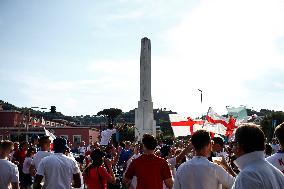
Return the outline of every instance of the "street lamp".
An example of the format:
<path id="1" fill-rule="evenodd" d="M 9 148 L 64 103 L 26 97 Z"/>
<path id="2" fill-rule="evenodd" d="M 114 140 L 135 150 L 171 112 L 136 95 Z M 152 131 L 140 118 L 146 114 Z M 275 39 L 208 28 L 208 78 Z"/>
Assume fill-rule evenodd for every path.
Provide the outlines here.
<path id="1" fill-rule="evenodd" d="M 202 103 L 202 92 L 204 92 L 200 89 L 197 90 L 200 91 L 201 97 L 201 105 Z"/>
<path id="2" fill-rule="evenodd" d="M 200 89 L 197 90 L 200 92 L 200 96 L 201 108 L 201 120 L 203 116 L 202 106 L 203 96 L 203 91 Z"/>

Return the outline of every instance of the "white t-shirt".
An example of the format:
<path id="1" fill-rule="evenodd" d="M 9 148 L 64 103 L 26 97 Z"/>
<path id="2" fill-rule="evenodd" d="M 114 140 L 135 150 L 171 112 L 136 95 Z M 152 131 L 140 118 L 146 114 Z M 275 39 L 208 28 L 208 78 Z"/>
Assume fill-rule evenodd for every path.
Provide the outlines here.
<path id="1" fill-rule="evenodd" d="M 280 151 L 280 145 L 278 144 L 270 144 L 272 148 L 272 154 L 276 153 L 279 149 Z"/>
<path id="2" fill-rule="evenodd" d="M 29 174 L 29 169 L 31 165 L 32 159 L 31 157 L 26 157 L 23 164 L 23 173 L 25 174 Z"/>
<path id="3" fill-rule="evenodd" d="M 101 140 L 100 145 L 108 145 L 110 139 L 115 132 L 116 134 L 116 129 L 107 129 L 101 132 Z"/>
<path id="4" fill-rule="evenodd" d="M 88 149 L 84 146 L 80 146 L 78 149 L 79 154 L 81 155 L 85 155 L 86 149 Z"/>
<path id="5" fill-rule="evenodd" d="M 220 184 L 230 189 L 234 182 L 234 178 L 221 167 L 211 162 L 205 157 L 198 156 L 194 156 L 191 160 L 187 161 L 180 165 L 175 176 L 174 189 L 218 189 Z"/>
<path id="6" fill-rule="evenodd" d="M 171 170 L 172 174 L 172 177 L 175 178 L 176 172 L 176 168 L 175 168 L 177 164 L 176 161 L 176 157 L 171 158 L 167 159 L 167 161 Z"/>
<path id="7" fill-rule="evenodd" d="M 34 165 L 37 171 L 40 162 L 43 158 L 48 156 L 52 154 L 51 152 L 43 151 L 39 151 L 34 155 L 33 160 L 31 164 L 32 165 Z"/>
<path id="8" fill-rule="evenodd" d="M 284 183 L 284 176 L 280 171 L 265 160 L 263 151 L 256 151 L 254 152 L 248 153 L 243 155 L 234 161 L 234 162 L 238 167 L 241 171 L 237 176 L 234 184 L 232 188 L 233 189 L 283 189 Z"/>
<path id="9" fill-rule="evenodd" d="M 9 187 L 10 183 L 19 183 L 19 176 L 18 167 L 16 165 L 9 161 L 8 160 L 0 159 L 0 189 L 7 189 Z"/>
<path id="10" fill-rule="evenodd" d="M 37 172 L 37 174 L 45 177 L 45 180 L 43 188 L 46 189 L 53 189 L 57 188 L 64 189 L 71 189 L 71 184 L 73 179 L 73 175 L 79 173 L 80 173 L 79 167 L 75 161 L 65 155 L 61 153 L 54 153 L 54 154 L 47 157 L 43 159 L 42 160 L 39 165 Z"/>
<path id="11" fill-rule="evenodd" d="M 173 180 L 174 180 L 176 173 L 176 166 L 175 168 L 176 164 L 176 157 L 171 158 L 167 159 L 167 161 L 171 171 Z M 168 189 L 165 184 L 163 181 L 163 189 Z"/>
<path id="12" fill-rule="evenodd" d="M 266 160 L 278 169 L 284 174 L 284 153 L 282 152 L 280 152 L 282 153 L 278 152 L 273 155 L 267 158 L 266 159 Z"/>

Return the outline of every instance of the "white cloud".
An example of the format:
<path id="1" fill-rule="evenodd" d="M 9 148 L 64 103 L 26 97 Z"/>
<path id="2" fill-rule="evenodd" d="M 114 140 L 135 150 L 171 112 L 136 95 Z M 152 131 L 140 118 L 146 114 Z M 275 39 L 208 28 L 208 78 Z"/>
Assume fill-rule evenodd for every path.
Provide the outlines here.
<path id="1" fill-rule="evenodd" d="M 275 82 L 274 84 L 273 82 L 273 86 L 277 89 L 282 90 L 284 89 L 284 83 L 279 82 Z"/>
<path id="2" fill-rule="evenodd" d="M 67 115 L 90 114 L 95 114 L 100 110 L 106 108 L 115 107 L 120 108 L 125 111 L 135 108 L 138 99 L 139 89 L 138 85 L 139 83 L 139 75 L 137 75 L 139 69 L 137 66 L 137 73 L 134 71 L 133 60 L 123 61 L 113 61 L 110 60 L 106 61 L 96 61 L 96 63 L 91 63 L 86 66 L 86 77 L 90 77 L 94 79 L 55 80 L 37 74 L 29 76 L 25 75 L 20 75 L 16 80 L 24 87 L 19 92 L 30 99 L 20 106 L 29 106 L 29 104 L 36 104 L 36 106 L 45 107 L 49 108 L 52 105 L 57 106 L 57 110 Z M 139 67 L 139 60 L 135 62 Z"/>
<path id="3" fill-rule="evenodd" d="M 202 0 L 198 6 L 182 1 L 175 3 L 175 1 L 167 2 L 161 1 L 136 1 L 136 9 L 129 8 L 130 11 L 109 15 L 91 16 L 92 24 L 97 29 L 102 29 L 102 34 L 96 30 L 94 34 L 112 37 L 117 35 L 111 27 L 116 20 L 123 20 L 126 27 L 122 32 L 134 32 L 129 22 L 136 21 L 154 36 L 159 36 L 152 40 L 152 94 L 155 107 L 165 107 L 193 117 L 200 115 L 200 94 L 197 89 L 202 89 L 204 97 L 203 112 L 207 110 L 208 106 L 212 106 L 216 112 L 225 113 L 225 105 L 237 106 L 241 104 L 255 107 L 270 103 L 261 99 L 262 94 L 258 91 L 259 96 L 254 101 L 255 93 L 246 83 L 258 82 L 265 72 L 272 70 L 284 70 L 284 59 L 279 48 L 279 39 L 283 40 L 284 32 L 283 17 L 284 19 L 284 2 L 279 0 L 241 0 L 237 1 L 227 0 Z M 23 94 L 31 98 L 33 104 L 45 106 L 56 105 L 62 107 L 64 113 L 74 115 L 95 112 L 103 108 L 112 107 L 118 107 L 126 111 L 136 107 L 139 99 L 139 55 L 128 55 L 116 61 L 110 53 L 109 59 L 97 60 L 95 56 L 83 71 L 88 79 L 61 80 L 57 81 L 37 76 L 18 78 L 24 85 Z M 176 17 L 170 23 L 183 16 L 181 20 L 167 31 L 157 31 L 152 28 L 147 28 L 149 22 L 157 23 L 157 29 L 168 28 L 170 24 L 165 24 L 169 18 Z M 158 43 L 168 48 L 166 52 L 155 49 Z M 272 82 L 272 86 L 282 89 L 284 85 L 280 82 Z M 184 2 L 187 6 L 177 8 Z M 188 13 L 183 12 L 189 4 Z M 126 4 L 127 0 L 120 0 Z M 98 48 L 100 44 L 93 45 Z"/>
<path id="4" fill-rule="evenodd" d="M 131 19 L 138 19 L 143 17 L 144 15 L 145 14 L 141 11 L 135 10 L 133 11 L 120 13 L 109 15 L 108 18 L 110 21 L 122 20 Z"/>
<path id="5" fill-rule="evenodd" d="M 245 81 L 256 79 L 271 69 L 284 69 L 283 62 L 284 58 L 277 49 L 277 40 L 284 36 L 284 26 L 281 19 L 284 18 L 284 2 L 275 0 L 271 1 L 243 0 L 238 1 L 220 0 L 213 1 L 209 0 L 205 0 L 195 9 L 187 15 L 184 18 L 177 26 L 170 30 L 164 35 L 164 39 L 170 48 L 170 54 L 158 64 L 162 66 L 166 60 L 167 63 L 162 68 L 169 67 L 163 71 L 163 75 L 168 76 L 164 81 L 170 85 L 167 96 L 173 98 L 165 98 L 160 99 L 161 95 L 158 91 L 156 95 L 159 99 L 161 104 L 176 105 L 174 109 L 180 112 L 194 114 L 200 109 L 199 96 L 197 89 L 200 88 L 204 90 L 204 107 L 213 106 L 218 111 L 225 112 L 225 105 L 239 105 L 247 102 L 247 99 L 252 98 L 252 91 L 244 86 Z"/>
<path id="6" fill-rule="evenodd" d="M 139 58 L 138 60 L 132 59 L 125 59 L 123 60 L 95 60 L 87 65 L 87 70 L 93 72 L 107 74 L 116 74 L 125 75 L 123 74 L 132 75 L 138 73 L 139 69 L 137 66 L 139 66 Z"/>

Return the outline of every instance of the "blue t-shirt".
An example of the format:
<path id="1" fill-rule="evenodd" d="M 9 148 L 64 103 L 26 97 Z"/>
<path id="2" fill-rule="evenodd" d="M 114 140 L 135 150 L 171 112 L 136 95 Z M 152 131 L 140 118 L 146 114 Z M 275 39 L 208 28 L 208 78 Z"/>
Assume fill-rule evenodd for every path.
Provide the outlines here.
<path id="1" fill-rule="evenodd" d="M 132 150 L 128 149 L 129 150 L 122 149 L 122 151 L 121 151 L 118 163 L 118 165 L 123 165 L 121 164 L 126 163 L 131 156 L 132 154 Z"/>

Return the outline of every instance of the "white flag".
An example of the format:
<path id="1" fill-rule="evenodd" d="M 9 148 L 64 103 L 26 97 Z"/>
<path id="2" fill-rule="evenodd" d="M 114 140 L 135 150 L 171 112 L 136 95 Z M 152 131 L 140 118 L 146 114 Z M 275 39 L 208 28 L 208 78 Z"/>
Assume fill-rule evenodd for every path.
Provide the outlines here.
<path id="1" fill-rule="evenodd" d="M 56 139 L 56 136 L 50 132 L 46 129 L 45 128 L 44 126 L 45 135 L 48 136 L 50 137 L 48 138 L 52 141 L 50 142 L 53 143 L 53 140 Z"/>

